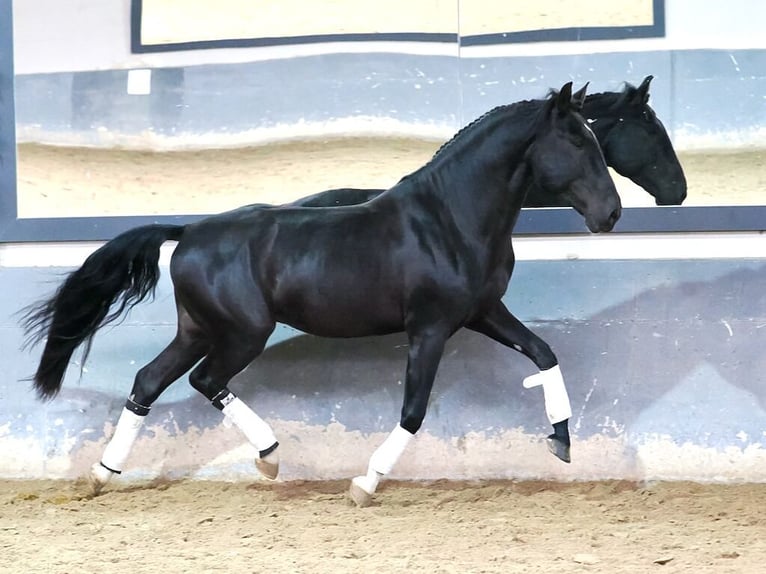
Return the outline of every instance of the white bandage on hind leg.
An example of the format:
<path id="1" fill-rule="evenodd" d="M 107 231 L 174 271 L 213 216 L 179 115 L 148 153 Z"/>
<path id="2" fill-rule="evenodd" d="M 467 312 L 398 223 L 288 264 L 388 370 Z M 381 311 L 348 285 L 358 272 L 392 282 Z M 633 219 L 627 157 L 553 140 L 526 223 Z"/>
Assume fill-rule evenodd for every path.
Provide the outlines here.
<path id="1" fill-rule="evenodd" d="M 541 371 L 524 379 L 523 384 L 524 388 L 531 388 L 542 385 L 543 389 L 546 410 L 549 420 L 552 424 L 566 420 L 572 416 L 571 406 L 559 364 L 549 369 Z"/>
<path id="2" fill-rule="evenodd" d="M 369 462 L 367 476 L 356 477 L 353 482 L 370 494 L 374 493 L 382 476 L 388 474 L 392 469 L 401 456 L 414 435 L 402 427 L 398 424 L 385 440 L 375 451 L 371 457 Z"/>
<path id="3" fill-rule="evenodd" d="M 238 397 L 234 397 L 223 407 L 222 411 L 245 435 L 249 442 L 255 446 L 259 453 L 273 447 L 277 440 L 270 426 L 245 404 Z"/>
<path id="4" fill-rule="evenodd" d="M 109 470 L 116 473 L 120 473 L 144 422 L 145 416 L 139 415 L 124 407 L 114 433 L 107 446 L 104 452 L 100 463 Z"/>

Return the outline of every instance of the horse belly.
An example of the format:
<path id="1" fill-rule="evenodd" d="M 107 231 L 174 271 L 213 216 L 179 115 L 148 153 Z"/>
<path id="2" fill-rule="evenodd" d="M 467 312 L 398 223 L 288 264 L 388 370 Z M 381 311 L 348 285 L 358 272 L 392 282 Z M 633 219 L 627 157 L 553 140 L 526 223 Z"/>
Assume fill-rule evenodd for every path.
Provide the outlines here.
<path id="1" fill-rule="evenodd" d="M 353 295 L 339 291 L 331 297 L 320 296 L 316 293 L 293 298 L 287 303 L 280 304 L 275 314 L 278 321 L 310 334 L 328 337 L 356 337 L 387 334 L 403 330 L 401 307 L 375 297 L 366 297 L 357 293 Z"/>
<path id="2" fill-rule="evenodd" d="M 401 331 L 403 326 L 401 299 L 398 295 L 398 289 L 387 288 L 385 284 L 355 280 L 346 282 L 341 278 L 331 282 L 316 277 L 281 288 L 274 300 L 274 310 L 277 321 L 311 334 L 327 337 L 363 337 L 369 335 L 379 335 Z"/>

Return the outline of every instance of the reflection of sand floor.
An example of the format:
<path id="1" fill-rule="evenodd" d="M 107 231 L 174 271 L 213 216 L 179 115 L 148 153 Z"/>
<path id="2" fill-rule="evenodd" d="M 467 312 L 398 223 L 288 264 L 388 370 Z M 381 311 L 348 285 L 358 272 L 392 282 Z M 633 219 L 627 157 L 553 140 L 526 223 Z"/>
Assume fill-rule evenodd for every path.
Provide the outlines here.
<path id="1" fill-rule="evenodd" d="M 282 203 L 332 187 L 387 187 L 428 160 L 441 142 L 400 139 L 360 139 L 284 143 L 265 147 L 166 153 L 50 147 L 28 144 L 20 145 L 18 156 L 19 210 L 21 217 L 67 217 L 71 216 L 214 213 L 253 202 Z M 761 194 L 766 187 L 766 149 L 736 153 L 697 153 L 681 155 L 689 185 L 688 205 L 763 205 Z M 645 206 L 654 204 L 651 196 L 617 175 L 616 180 L 625 206 Z"/>

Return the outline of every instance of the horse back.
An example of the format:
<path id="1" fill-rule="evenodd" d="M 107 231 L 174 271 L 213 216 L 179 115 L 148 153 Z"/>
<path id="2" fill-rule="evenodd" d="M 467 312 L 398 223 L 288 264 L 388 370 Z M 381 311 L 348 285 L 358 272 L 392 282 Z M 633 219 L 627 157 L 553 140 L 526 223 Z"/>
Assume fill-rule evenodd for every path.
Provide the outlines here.
<path id="1" fill-rule="evenodd" d="M 384 208 L 366 205 L 331 209 L 294 207 L 262 208 L 250 207 L 204 220 L 188 227 L 171 260 L 171 272 L 177 295 L 190 312 L 209 310 L 208 315 L 220 314 L 232 318 L 241 313 L 242 301 L 246 300 L 260 313 L 309 333 L 331 336 L 353 336 L 391 332 L 401 329 L 401 282 L 402 244 L 401 219 L 395 205 Z"/>
<path id="2" fill-rule="evenodd" d="M 171 261 L 171 271 L 177 294 L 186 306 L 205 308 L 234 320 L 243 314 L 242 301 L 249 300 L 253 314 L 269 315 L 270 319 L 316 335 L 346 337 L 384 334 L 403 330 L 410 303 L 416 298 L 441 301 L 458 318 L 469 314 L 473 301 L 483 290 L 475 262 L 464 254 L 463 238 L 453 229 L 447 229 L 439 214 L 433 214 L 434 204 L 425 209 L 423 204 L 385 194 L 362 205 L 327 208 L 308 208 L 291 206 L 264 208 L 253 206 L 204 220 L 188 227 Z"/>

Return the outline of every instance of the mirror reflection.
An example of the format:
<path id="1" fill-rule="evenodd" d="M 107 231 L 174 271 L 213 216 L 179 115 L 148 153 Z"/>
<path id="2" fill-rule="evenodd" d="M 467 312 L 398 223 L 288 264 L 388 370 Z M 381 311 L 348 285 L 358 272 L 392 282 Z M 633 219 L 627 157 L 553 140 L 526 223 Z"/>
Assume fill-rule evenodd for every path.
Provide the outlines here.
<path id="1" fill-rule="evenodd" d="M 592 0 L 579 3 L 545 0 L 534 3 L 445 0 L 420 3 L 421 10 L 380 10 L 380 4 L 368 1 L 321 3 L 321 9 L 297 0 L 254 4 L 241 0 L 177 2 L 169 0 L 123 0 L 119 14 L 91 0 L 92 9 L 75 12 L 69 2 L 33 0 L 13 5 L 18 155 L 18 214 L 20 218 L 213 213 L 254 202 L 283 203 L 333 187 L 385 188 L 428 161 L 436 150 L 466 124 L 497 105 L 544 96 L 549 88 L 571 79 L 577 89 L 589 81 L 588 94 L 616 94 L 590 123 L 601 142 L 625 207 L 677 204 L 681 199 L 662 200 L 650 180 L 668 156 L 654 139 L 644 140 L 628 129 L 629 117 L 617 112 L 620 95 L 650 79 L 645 91 L 649 109 L 633 109 L 647 125 L 659 121 L 685 173 L 687 192 L 683 206 L 760 205 L 765 159 L 766 87 L 760 73 L 766 61 L 759 34 L 748 35 L 753 19 L 710 0 L 692 15 L 680 2 Z M 597 133 L 608 120 L 615 130 Z M 720 27 L 722 17 L 733 25 Z"/>

